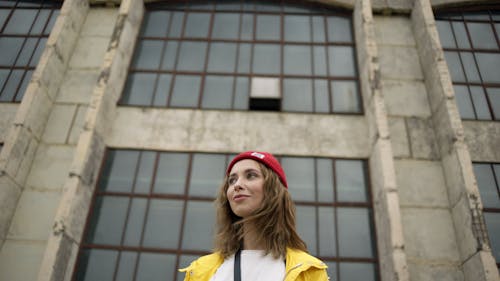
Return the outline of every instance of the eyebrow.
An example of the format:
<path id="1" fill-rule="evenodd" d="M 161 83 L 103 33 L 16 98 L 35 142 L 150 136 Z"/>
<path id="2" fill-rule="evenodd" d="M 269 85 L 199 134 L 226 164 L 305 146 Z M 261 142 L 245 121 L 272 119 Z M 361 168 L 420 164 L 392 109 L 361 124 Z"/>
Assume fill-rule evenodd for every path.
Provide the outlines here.
<path id="1" fill-rule="evenodd" d="M 262 172 L 257 169 L 253 168 L 249 168 L 247 169 L 242 172 L 247 173 L 249 173 L 247 172 L 253 171 L 261 173 Z M 236 174 L 237 173 L 233 173 L 229 175 L 229 178 L 235 176 Z"/>

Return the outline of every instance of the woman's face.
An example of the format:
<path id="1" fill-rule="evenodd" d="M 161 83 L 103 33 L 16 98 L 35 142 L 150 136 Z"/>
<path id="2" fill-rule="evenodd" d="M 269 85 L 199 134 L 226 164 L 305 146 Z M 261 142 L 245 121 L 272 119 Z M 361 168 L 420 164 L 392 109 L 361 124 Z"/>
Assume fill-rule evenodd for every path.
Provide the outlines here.
<path id="1" fill-rule="evenodd" d="M 243 218 L 250 215 L 261 206 L 264 195 L 263 185 L 264 187 L 264 177 L 259 165 L 256 161 L 249 159 L 245 159 L 235 163 L 230 172 L 228 179 L 228 188 L 226 194 L 232 210 L 236 215 Z"/>

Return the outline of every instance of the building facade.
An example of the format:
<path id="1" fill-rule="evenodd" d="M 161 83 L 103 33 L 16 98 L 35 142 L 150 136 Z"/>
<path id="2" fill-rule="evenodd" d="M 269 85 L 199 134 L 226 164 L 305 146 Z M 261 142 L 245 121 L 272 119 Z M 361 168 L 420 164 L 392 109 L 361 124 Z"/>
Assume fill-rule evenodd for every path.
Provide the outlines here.
<path id="1" fill-rule="evenodd" d="M 291 194 L 297 205 L 297 226 L 311 253 L 328 263 L 331 280 L 422 280 L 499 281 L 500 255 L 500 76 L 495 68 L 500 62 L 500 5 L 494 1 L 423 0 L 380 1 L 376 0 L 288 1 L 108 1 L 69 0 L 59 1 L 0 1 L 0 212 L 0 280 L 183 280 L 177 269 L 211 250 L 214 217 L 212 202 L 228 162 L 238 151 L 263 150 L 277 155 L 287 174 Z"/>

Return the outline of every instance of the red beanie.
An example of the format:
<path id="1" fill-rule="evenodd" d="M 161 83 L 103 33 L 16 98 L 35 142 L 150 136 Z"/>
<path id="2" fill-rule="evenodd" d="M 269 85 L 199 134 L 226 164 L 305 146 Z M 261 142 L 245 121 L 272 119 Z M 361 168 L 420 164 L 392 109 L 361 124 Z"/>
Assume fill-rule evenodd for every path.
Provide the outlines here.
<path id="1" fill-rule="evenodd" d="M 265 152 L 248 151 L 239 154 L 232 160 L 228 166 L 226 173 L 228 176 L 234 164 L 235 164 L 239 161 L 245 159 L 250 159 L 254 160 L 263 164 L 269 168 L 276 173 L 280 180 L 283 185 L 288 189 L 285 173 L 283 169 L 278 161 L 272 154 Z"/>

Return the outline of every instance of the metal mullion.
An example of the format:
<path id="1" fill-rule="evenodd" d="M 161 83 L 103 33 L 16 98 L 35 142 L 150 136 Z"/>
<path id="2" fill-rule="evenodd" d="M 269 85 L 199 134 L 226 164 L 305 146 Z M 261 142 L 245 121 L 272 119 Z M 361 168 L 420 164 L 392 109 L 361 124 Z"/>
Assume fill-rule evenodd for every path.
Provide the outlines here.
<path id="1" fill-rule="evenodd" d="M 331 82 L 332 78 L 330 75 L 329 53 L 328 46 L 330 46 L 326 43 L 329 43 L 328 32 L 328 27 L 327 18 L 326 14 L 323 14 L 323 18 L 325 41 L 325 47 L 324 45 L 325 50 L 326 70 L 327 82 L 328 96 L 328 100 L 329 104 L 328 105 L 329 109 L 329 113 L 333 113 L 333 102 L 334 104 L 333 97 L 333 90 L 331 86 Z"/>
<path id="2" fill-rule="evenodd" d="M 279 75 L 280 83 L 280 111 L 284 110 L 283 109 L 284 91 L 284 48 L 285 44 L 284 35 L 284 16 L 283 7 L 284 6 L 280 5 L 280 14 L 279 12 L 280 20 L 280 38 L 279 42 L 280 46 L 280 77 Z M 280 2 L 282 1 L 284 0 L 280 0 Z"/>
<path id="3" fill-rule="evenodd" d="M 337 206 L 335 207 L 334 208 L 334 215 L 335 237 L 335 246 L 336 250 L 335 254 L 337 259 L 341 258 L 340 257 L 339 252 L 339 240 L 338 219 L 338 210 Z M 332 172 L 334 176 L 333 178 L 334 196 L 334 204 L 338 202 L 337 188 L 337 184 L 336 163 L 337 159 L 331 159 L 332 163 Z M 340 275 L 339 271 L 340 267 L 340 262 L 338 261 L 337 260 L 336 265 L 337 280 L 340 280 Z M 326 31 L 326 16 L 325 18 L 325 33 Z"/>
<path id="4" fill-rule="evenodd" d="M 214 15 L 215 13 L 213 9 L 210 14 L 210 19 L 209 28 L 207 36 L 207 47 L 205 53 L 205 58 L 204 67 L 203 71 L 201 75 L 201 83 L 199 92 L 198 97 L 198 104 L 197 108 L 201 108 L 204 90 L 206 77 L 211 46 L 212 44 L 211 40 L 214 21 Z M 214 8 L 215 6 L 215 1 L 214 3 Z"/>
<path id="5" fill-rule="evenodd" d="M 315 56 L 314 49 L 315 46 L 314 41 L 314 33 L 313 22 L 313 18 L 310 14 L 309 17 L 309 27 L 311 32 L 310 33 L 310 44 L 310 51 L 311 69 L 311 73 L 312 77 L 310 78 L 312 81 L 312 95 L 313 107 L 312 112 L 317 113 L 316 110 L 316 88 L 315 81 L 316 83 L 315 74 L 315 67 L 314 54 Z"/>
<path id="6" fill-rule="evenodd" d="M 176 73 L 179 61 L 179 53 L 181 46 L 184 41 L 184 35 L 185 27 L 187 19 L 187 8 L 185 8 L 183 16 L 183 22 L 182 24 L 180 37 L 177 39 L 178 43 L 176 52 L 176 56 L 173 69 L 174 72 L 171 79 L 170 87 L 166 105 L 169 108 L 172 97 L 174 86 L 176 82 L 177 75 Z M 171 25 L 169 28 L 169 34 L 171 30 L 170 31 Z"/>
<path id="7" fill-rule="evenodd" d="M 319 227 L 320 223 L 319 218 L 319 206 L 315 206 L 315 214 L 316 218 L 315 222 L 316 234 L 316 252 L 318 256 L 320 252 L 320 242 Z M 318 159 L 317 158 L 313 158 L 314 172 L 315 173 L 314 180 L 314 194 L 315 202 L 319 202 L 318 195 L 318 170 L 317 172 L 318 167 L 317 163 Z"/>
<path id="8" fill-rule="evenodd" d="M 500 200 L 500 182 L 498 182 L 496 175 L 496 174 L 495 170 L 493 166 L 495 164 L 489 164 L 490 167 L 493 175 L 494 182 L 496 187 L 498 197 Z M 499 177 L 500 179 L 500 175 L 498 175 Z M 500 206 L 498 206 L 499 207 L 500 209 Z"/>
<path id="9" fill-rule="evenodd" d="M 17 8 L 17 6 L 19 2 L 17 0 L 15 4 L 13 7 L 6 7 L 6 9 L 10 9 L 9 15 L 6 18 L 3 26 L 1 27 L 0 28 L 0 34 L 2 34 L 3 33 L 5 28 L 6 28 L 7 24 L 10 20 L 12 16 L 12 15 Z"/>
<path id="10" fill-rule="evenodd" d="M 373 205 L 374 198 L 371 186 L 371 175 L 367 161 L 366 162 L 366 158 L 363 162 L 363 171 L 365 178 L 365 186 L 368 194 L 367 194 L 370 201 L 370 207 L 368 208 L 371 214 L 369 217 L 373 232 L 374 233 L 370 233 L 371 237 L 373 234 L 373 241 L 376 242 L 372 245 L 374 252 L 374 257 L 376 260 L 376 274 L 379 280 L 381 280 L 381 274 L 379 258 L 378 245 L 377 241 L 378 241 L 377 231 L 376 230 L 375 217 Z"/>
<path id="11" fill-rule="evenodd" d="M 235 103 L 236 97 L 235 99 L 236 94 L 237 78 L 239 76 L 236 76 L 238 72 L 239 63 L 240 51 L 240 47 L 241 43 L 236 43 L 237 48 L 236 51 L 235 65 L 234 69 L 233 78 L 233 82 L 231 106 L 234 111 L 235 107 Z M 242 29 L 243 15 L 244 13 L 241 11 L 237 14 L 239 14 L 238 33 L 238 42 L 241 38 Z M 240 3 L 240 10 L 242 10 L 242 6 L 243 4 L 241 1 Z"/>
<path id="12" fill-rule="evenodd" d="M 184 201 L 181 220 L 179 239 L 178 241 L 176 255 L 176 263 L 175 268 L 179 267 L 180 260 L 180 256 L 182 252 L 182 246 L 184 230 L 185 223 L 187 210 L 187 205 L 189 200 L 188 198 L 191 175 L 193 158 L 193 153 L 189 153 L 189 158 L 188 165 L 186 173 L 186 178 L 184 190 L 184 194 L 186 198 Z M 176 281 L 177 276 L 178 275 L 174 274 L 174 281 Z"/>

